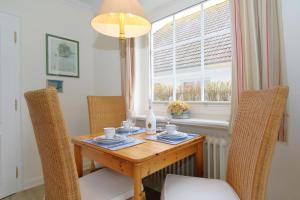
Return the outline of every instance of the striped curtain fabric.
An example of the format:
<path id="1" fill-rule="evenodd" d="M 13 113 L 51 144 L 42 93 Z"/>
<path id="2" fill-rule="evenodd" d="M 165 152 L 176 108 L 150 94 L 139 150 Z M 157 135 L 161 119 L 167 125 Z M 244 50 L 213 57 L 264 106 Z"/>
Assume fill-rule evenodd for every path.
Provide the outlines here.
<path id="1" fill-rule="evenodd" d="M 245 90 L 257 90 L 269 88 L 279 85 L 283 85 L 286 83 L 285 64 L 283 48 L 283 39 L 281 15 L 281 7 L 280 0 L 232 0 L 233 42 L 233 87 L 232 102 L 233 116 L 237 106 L 241 92 Z M 286 124 L 284 121 L 278 137 L 280 141 L 286 141 Z"/>
<path id="2" fill-rule="evenodd" d="M 129 39 L 123 40 L 120 40 L 120 47 L 121 67 L 121 72 L 122 90 L 122 94 L 125 98 L 126 104 L 126 112 L 134 110 L 134 98 L 135 78 L 135 64 L 134 59 L 135 61 L 135 56 L 134 49 L 135 43 L 133 38 Z"/>

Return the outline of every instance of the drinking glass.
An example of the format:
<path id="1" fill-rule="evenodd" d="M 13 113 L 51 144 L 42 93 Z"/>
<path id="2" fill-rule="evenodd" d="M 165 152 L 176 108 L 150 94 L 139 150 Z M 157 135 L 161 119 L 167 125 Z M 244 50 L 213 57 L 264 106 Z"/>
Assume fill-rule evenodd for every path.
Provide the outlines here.
<path id="1" fill-rule="evenodd" d="M 134 110 L 128 110 L 127 120 L 129 124 L 129 126 L 130 134 L 131 134 L 135 126 L 136 122 L 136 114 Z"/>
<path id="2" fill-rule="evenodd" d="M 166 113 L 165 120 L 167 125 L 169 125 L 172 119 L 172 116 L 170 112 L 168 110 Z"/>
<path id="3" fill-rule="evenodd" d="M 127 137 L 130 133 L 125 131 L 124 129 L 128 129 L 126 130 L 130 129 L 130 124 L 128 120 L 126 121 L 122 121 L 121 123 L 121 127 L 123 130 L 118 133 L 118 137 L 119 136 L 123 138 L 127 138 Z"/>

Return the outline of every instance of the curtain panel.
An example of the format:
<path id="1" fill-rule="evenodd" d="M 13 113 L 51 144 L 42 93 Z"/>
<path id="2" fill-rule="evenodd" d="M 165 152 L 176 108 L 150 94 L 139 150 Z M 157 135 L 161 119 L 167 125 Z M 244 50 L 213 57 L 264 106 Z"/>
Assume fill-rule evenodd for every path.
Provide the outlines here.
<path id="1" fill-rule="evenodd" d="M 120 48 L 121 68 L 121 76 L 122 90 L 122 94 L 125 98 L 126 108 L 126 112 L 128 116 L 128 111 L 133 111 L 134 109 L 134 101 L 135 81 L 135 61 L 134 63 L 135 57 L 135 42 L 133 38 L 129 39 L 123 40 L 120 40 Z"/>
<path id="2" fill-rule="evenodd" d="M 286 84 L 286 77 L 283 40 L 281 12 L 281 4 L 280 0 L 232 0 L 232 10 L 233 50 L 233 56 L 232 105 L 232 115 L 234 116 L 239 100 L 239 97 L 242 92 L 246 90 L 258 90 L 270 88 L 278 85 L 282 85 Z M 286 137 L 285 116 L 283 122 L 278 138 L 281 141 L 285 141 Z"/>

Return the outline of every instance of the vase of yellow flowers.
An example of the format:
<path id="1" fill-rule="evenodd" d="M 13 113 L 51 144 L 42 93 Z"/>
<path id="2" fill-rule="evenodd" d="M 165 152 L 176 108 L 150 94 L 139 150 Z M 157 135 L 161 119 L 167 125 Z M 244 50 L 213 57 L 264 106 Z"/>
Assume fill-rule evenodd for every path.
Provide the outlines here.
<path id="1" fill-rule="evenodd" d="M 172 116 L 173 119 L 186 119 L 190 118 L 190 106 L 186 103 L 182 101 L 174 101 L 168 104 L 168 110 Z"/>

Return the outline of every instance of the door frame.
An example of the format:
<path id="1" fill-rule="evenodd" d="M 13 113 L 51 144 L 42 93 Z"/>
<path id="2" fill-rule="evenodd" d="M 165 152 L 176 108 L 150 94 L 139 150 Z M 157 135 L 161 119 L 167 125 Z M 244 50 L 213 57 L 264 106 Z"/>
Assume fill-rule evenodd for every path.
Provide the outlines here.
<path id="1" fill-rule="evenodd" d="M 21 111 L 22 107 L 20 106 L 22 105 L 21 100 L 22 87 L 21 66 L 22 61 L 21 56 L 21 22 L 21 18 L 15 15 L 8 13 L 2 12 L 1 10 L 0 14 L 9 17 L 13 18 L 16 23 L 16 41 L 17 49 L 15 53 L 16 53 L 16 66 L 14 69 L 15 75 L 14 82 L 16 83 L 15 86 L 14 90 L 15 100 L 16 100 L 15 104 L 17 108 L 15 113 L 16 137 L 16 147 L 15 145 L 17 156 L 16 160 L 16 164 L 18 167 L 18 177 L 16 180 L 16 192 L 22 191 L 24 187 L 23 185 L 24 171 L 24 166 L 22 150 L 22 142 L 21 121 L 21 116 L 22 118 Z"/>

